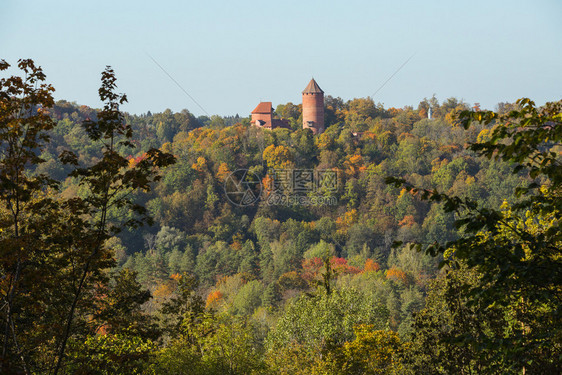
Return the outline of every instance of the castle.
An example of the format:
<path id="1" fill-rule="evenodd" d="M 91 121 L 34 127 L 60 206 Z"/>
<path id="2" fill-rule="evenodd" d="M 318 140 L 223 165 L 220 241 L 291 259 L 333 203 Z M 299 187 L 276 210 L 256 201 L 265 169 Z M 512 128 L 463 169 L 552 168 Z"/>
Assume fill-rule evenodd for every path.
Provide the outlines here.
<path id="1" fill-rule="evenodd" d="M 324 93 L 315 80 L 312 78 L 302 93 L 302 105 L 303 129 L 311 129 L 314 134 L 320 134 L 325 130 L 324 123 Z M 251 124 L 271 130 L 277 128 L 289 128 L 289 124 L 287 120 L 273 118 L 273 110 L 271 102 L 260 102 L 256 108 L 251 113 Z"/>

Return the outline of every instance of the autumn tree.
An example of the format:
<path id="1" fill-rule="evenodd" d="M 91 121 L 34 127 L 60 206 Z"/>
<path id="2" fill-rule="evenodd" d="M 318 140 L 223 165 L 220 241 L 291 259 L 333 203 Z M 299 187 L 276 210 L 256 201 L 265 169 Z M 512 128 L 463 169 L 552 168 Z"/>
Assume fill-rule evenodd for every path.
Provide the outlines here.
<path id="1" fill-rule="evenodd" d="M 81 210 L 76 210 L 89 216 L 78 223 L 83 227 L 80 241 L 73 244 L 81 254 L 82 259 L 75 278 L 77 284 L 68 310 L 64 328 L 58 344 L 54 374 L 60 371 L 64 359 L 66 344 L 72 334 L 74 317 L 84 289 L 91 285 L 88 279 L 90 275 L 99 273 L 102 268 L 97 264 L 98 260 L 111 256 L 104 247 L 105 241 L 113 235 L 119 232 L 122 226 L 137 227 L 152 220 L 147 214 L 146 209 L 131 199 L 130 194 L 137 190 L 149 191 L 152 182 L 160 179 L 156 169 L 172 164 L 175 160 L 173 156 L 156 149 L 150 149 L 134 167 L 130 166 L 126 156 L 119 153 L 118 148 L 136 148 L 131 141 L 133 135 L 131 126 L 125 122 L 119 107 L 127 101 L 126 95 L 115 93 L 116 85 L 116 78 L 113 70 L 108 66 L 102 74 L 102 84 L 99 90 L 100 99 L 105 103 L 103 110 L 98 113 L 96 120 L 86 120 L 83 125 L 88 137 L 93 141 L 101 143 L 101 157 L 94 165 L 80 167 L 77 156 L 71 152 L 63 152 L 61 160 L 76 167 L 70 176 L 75 178 L 90 192 L 85 197 L 76 201 Z M 139 215 L 128 218 L 124 223 L 111 221 L 107 213 L 113 207 L 132 211 Z"/>
<path id="2" fill-rule="evenodd" d="M 113 255 L 104 244 L 124 226 L 135 227 L 150 221 L 144 208 L 133 201 L 131 193 L 138 190 L 149 190 L 152 182 L 158 180 L 157 168 L 174 162 L 173 156 L 154 149 L 147 152 L 145 157 L 133 166 L 118 150 L 134 148 L 131 125 L 127 125 L 118 106 L 126 101 L 126 96 L 115 93 L 116 77 L 109 66 L 102 74 L 102 84 L 99 93 L 106 106 L 94 118 L 85 120 L 83 127 L 89 141 L 99 144 L 101 151 L 94 163 L 81 166 L 78 156 L 70 151 L 63 151 L 59 159 L 73 170 L 70 175 L 83 189 L 84 194 L 65 197 L 58 196 L 59 183 L 46 176 L 32 173 L 35 166 L 44 162 L 37 154 L 51 141 L 47 132 L 55 126 L 47 114 L 52 104 L 52 87 L 42 83 L 46 77 L 31 60 L 20 60 L 19 67 L 25 74 L 24 78 L 14 76 L 0 81 L 0 139 L 3 158 L 0 164 L 2 229 L 0 239 L 2 243 L 2 287 L 3 311 L 2 367 L 4 371 L 29 373 L 37 371 L 56 373 L 63 372 L 68 343 L 83 340 L 92 330 L 90 315 L 98 309 L 98 288 L 107 283 L 106 269 L 114 264 Z M 110 219 L 109 213 L 112 208 L 130 210 L 137 214 L 128 216 L 124 223 Z M 0 70 L 6 70 L 9 65 L 2 60 Z"/>
<path id="3" fill-rule="evenodd" d="M 492 355 L 488 361 L 502 363 L 508 371 L 529 371 L 539 373 L 557 373 L 561 371 L 560 364 L 562 328 L 560 310 L 561 301 L 562 239 L 562 171 L 559 149 L 562 138 L 562 100 L 537 108 L 530 99 L 520 99 L 516 109 L 503 114 L 487 111 L 464 111 L 460 118 L 466 127 L 475 122 L 495 125 L 490 137 L 485 142 L 472 144 L 469 149 L 486 158 L 502 160 L 511 164 L 514 173 L 526 173 L 529 182 L 515 191 L 515 204 L 494 208 L 483 208 L 471 200 L 448 195 L 435 191 L 416 188 L 402 180 L 391 178 L 387 181 L 404 186 L 413 193 L 431 201 L 443 202 L 445 210 L 456 214 L 455 227 L 464 233 L 460 238 L 444 244 L 435 243 L 425 249 L 430 254 L 445 253 L 447 263 L 455 270 L 461 263 L 481 275 L 477 285 L 469 290 L 461 290 L 469 306 L 476 309 L 474 313 L 484 319 L 490 308 L 499 309 L 510 318 L 508 328 L 498 332 L 488 331 L 475 336 L 466 330 L 449 339 L 467 345 L 490 347 Z"/>
<path id="4" fill-rule="evenodd" d="M 355 374 L 391 375 L 403 373 L 404 369 L 402 362 L 402 358 L 404 354 L 408 349 L 408 345 L 402 342 L 399 337 L 395 332 L 388 330 L 375 330 L 372 325 L 359 325 L 354 327 L 355 339 L 344 344 L 341 350 L 343 358 L 339 360 L 343 362 L 341 371 L 346 373 Z"/>
<path id="5" fill-rule="evenodd" d="M 37 274 L 36 264 L 43 258 L 46 245 L 42 238 L 48 228 L 44 226 L 46 213 L 50 213 L 50 208 L 57 205 L 53 197 L 46 194 L 44 189 L 56 186 L 56 182 L 44 175 L 29 176 L 28 170 L 44 162 L 37 155 L 37 151 L 41 151 L 49 140 L 47 133 L 55 124 L 44 110 L 53 105 L 52 86 L 44 83 L 45 75 L 31 60 L 19 60 L 18 67 L 23 73 L 24 77 L 15 76 L 0 79 L 0 187 L 1 219 L 0 223 L 1 295 L 2 306 L 0 312 L 2 328 L 1 335 L 1 364 L 3 372 L 18 369 L 26 373 L 30 372 L 30 359 L 27 352 L 36 345 L 35 339 L 41 340 L 40 335 L 30 335 L 31 321 L 41 312 L 29 307 L 44 300 L 33 288 Z M 10 66 L 6 61 L 0 60 L 0 71 L 7 70 Z"/>

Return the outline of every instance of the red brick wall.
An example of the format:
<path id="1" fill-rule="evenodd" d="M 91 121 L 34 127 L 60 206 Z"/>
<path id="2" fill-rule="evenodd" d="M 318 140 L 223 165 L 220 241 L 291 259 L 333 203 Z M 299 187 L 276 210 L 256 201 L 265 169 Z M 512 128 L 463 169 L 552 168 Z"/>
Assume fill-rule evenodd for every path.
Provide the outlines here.
<path id="1" fill-rule="evenodd" d="M 308 128 L 310 127 L 308 123 L 310 120 L 314 123 L 312 128 L 311 128 L 314 134 L 321 134 L 324 130 L 324 95 L 321 93 L 307 94 L 303 94 L 303 128 Z"/>
<path id="2" fill-rule="evenodd" d="M 261 126 L 266 127 L 271 127 L 272 119 L 272 114 L 270 113 L 253 113 L 251 122 L 254 124 L 255 124 L 256 120 L 260 120 L 265 122 L 265 124 Z"/>

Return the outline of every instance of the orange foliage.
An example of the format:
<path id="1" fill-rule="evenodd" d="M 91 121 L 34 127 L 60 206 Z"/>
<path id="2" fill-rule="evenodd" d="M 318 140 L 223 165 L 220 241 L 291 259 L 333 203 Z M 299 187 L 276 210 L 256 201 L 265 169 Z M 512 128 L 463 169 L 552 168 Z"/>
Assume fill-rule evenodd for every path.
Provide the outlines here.
<path id="1" fill-rule="evenodd" d="M 173 292 L 175 291 L 178 284 L 182 277 L 182 274 L 174 273 L 165 281 L 162 284 L 158 285 L 156 289 L 153 294 L 155 298 L 160 298 L 164 299 L 172 295 Z"/>
<path id="2" fill-rule="evenodd" d="M 397 116 L 401 111 L 401 109 L 397 109 L 397 108 L 392 107 L 387 110 L 387 111 L 390 116 L 393 117 Z"/>
<path id="3" fill-rule="evenodd" d="M 403 197 L 408 191 L 406 188 L 402 188 L 397 198 L 399 199 Z"/>
<path id="4" fill-rule="evenodd" d="M 215 291 L 210 292 L 206 300 L 206 308 L 208 308 L 216 306 L 217 303 L 222 299 L 223 295 L 219 290 L 215 290 Z"/>
<path id="5" fill-rule="evenodd" d="M 379 264 L 371 259 L 367 259 L 365 263 L 363 271 L 365 272 L 374 271 L 378 271 L 380 268 Z"/>
<path id="6" fill-rule="evenodd" d="M 341 229 L 345 229 L 349 228 L 352 224 L 356 222 L 358 218 L 358 214 L 356 209 L 351 209 L 353 210 L 348 211 L 342 216 L 341 216 L 336 219 L 336 223 L 337 227 Z"/>
<path id="7" fill-rule="evenodd" d="M 232 237 L 232 242 L 230 246 L 232 249 L 236 250 L 240 250 L 242 249 L 243 235 L 239 232 Z"/>
<path id="8" fill-rule="evenodd" d="M 173 293 L 175 289 L 175 285 L 174 284 L 167 281 L 157 287 L 153 294 L 155 298 L 164 298 L 168 297 Z"/>
<path id="9" fill-rule="evenodd" d="M 303 271 L 302 278 L 306 280 L 310 280 L 317 279 L 321 273 L 325 272 L 324 265 L 324 261 L 320 258 L 316 257 L 309 259 L 305 259 L 302 264 Z M 348 265 L 346 258 L 339 258 L 334 256 L 330 260 L 331 267 L 336 276 L 346 274 L 356 274 L 362 272 L 359 268 Z"/>
<path id="10" fill-rule="evenodd" d="M 365 170 L 364 162 L 362 156 L 357 154 L 350 156 L 344 163 L 345 168 L 346 166 L 345 173 L 350 176 L 355 176 L 361 171 Z"/>
<path id="11" fill-rule="evenodd" d="M 198 157 L 196 163 L 193 164 L 191 168 L 199 172 L 204 172 L 207 166 L 207 163 L 205 158 L 203 157 Z"/>
<path id="12" fill-rule="evenodd" d="M 231 173 L 229 169 L 228 168 L 227 164 L 223 162 L 223 163 L 220 164 L 218 170 L 216 174 L 217 179 L 222 182 L 226 179 L 227 176 Z"/>
<path id="13" fill-rule="evenodd" d="M 374 132 L 366 131 L 363 134 L 363 139 L 366 140 L 376 140 L 376 134 Z"/>
<path id="14" fill-rule="evenodd" d="M 357 274 L 361 272 L 362 271 L 358 268 L 347 264 L 347 259 L 343 258 L 332 257 L 330 260 L 332 267 L 333 271 L 338 275 L 347 274 Z"/>
<path id="15" fill-rule="evenodd" d="M 409 283 L 407 274 L 403 271 L 395 267 L 393 267 L 386 271 L 386 277 L 388 280 L 392 280 L 401 282 L 406 285 L 410 284 Z"/>
<path id="16" fill-rule="evenodd" d="M 108 325 L 106 324 L 102 324 L 102 325 L 98 327 L 95 333 L 98 335 L 104 336 L 104 335 L 108 334 Z"/>
<path id="17" fill-rule="evenodd" d="M 310 280 L 315 279 L 321 270 L 324 264 L 322 258 L 314 257 L 316 258 L 307 259 L 303 260 L 302 267 L 303 271 L 302 278 L 306 280 Z"/>
<path id="18" fill-rule="evenodd" d="M 453 154 L 458 152 L 461 150 L 461 146 L 453 144 L 449 144 L 451 145 L 444 145 L 440 147 L 439 146 L 439 150 L 444 152 L 445 153 Z"/>
<path id="19" fill-rule="evenodd" d="M 349 161 L 353 164 L 357 164 L 362 163 L 362 156 L 360 155 L 354 155 L 350 157 Z"/>
<path id="20" fill-rule="evenodd" d="M 433 142 L 424 138 L 423 138 L 419 140 L 421 145 L 420 149 L 420 153 L 424 154 L 425 153 L 429 152 L 432 148 L 433 146 Z"/>
<path id="21" fill-rule="evenodd" d="M 461 121 L 459 120 L 459 116 L 458 116 L 462 109 L 463 108 L 455 108 L 445 115 L 445 121 L 454 127 L 458 127 L 461 126 Z"/>
<path id="22" fill-rule="evenodd" d="M 415 224 L 415 221 L 413 215 L 407 215 L 397 224 L 400 226 L 411 226 Z"/>
<path id="23" fill-rule="evenodd" d="M 266 175 L 262 180 L 263 193 L 265 196 L 266 198 L 273 190 L 273 182 L 274 182 L 273 178 L 270 177 L 269 174 L 266 174 Z"/>
<path id="24" fill-rule="evenodd" d="M 141 154 L 143 155 L 137 157 L 129 156 L 128 160 L 129 164 L 129 167 L 133 167 L 135 166 L 141 161 L 146 158 L 146 153 Z"/>
<path id="25" fill-rule="evenodd" d="M 449 160 L 448 159 L 444 159 L 442 160 L 438 158 L 437 158 L 431 161 L 432 168 L 432 173 L 436 172 L 437 171 L 442 167 L 446 166 L 449 162 Z"/>

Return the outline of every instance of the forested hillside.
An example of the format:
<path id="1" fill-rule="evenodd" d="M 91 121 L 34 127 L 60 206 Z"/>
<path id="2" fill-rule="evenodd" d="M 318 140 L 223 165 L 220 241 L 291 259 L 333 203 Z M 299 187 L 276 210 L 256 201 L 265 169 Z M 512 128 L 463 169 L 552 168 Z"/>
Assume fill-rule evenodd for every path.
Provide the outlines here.
<path id="1" fill-rule="evenodd" d="M 317 137 L 299 127 L 300 108 L 290 103 L 278 106 L 276 112 L 293 123 L 296 130 L 277 129 L 270 131 L 250 126 L 247 117 L 228 127 L 222 118 L 196 118 L 187 111 L 173 113 L 168 110 L 162 113 L 125 117 L 135 133 L 133 142 L 139 147 L 129 156 L 130 164 L 137 163 L 151 146 L 176 155 L 177 163 L 161 171 L 163 177 L 150 194 L 139 194 L 136 199 L 148 208 L 155 225 L 123 232 L 111 240 L 119 265 L 137 271 L 141 284 L 156 289 L 173 274 L 187 272 L 196 275 L 202 287 L 209 290 L 226 277 L 245 274 L 260 282 L 261 287 L 267 289 L 290 275 L 300 281 L 317 258 L 330 254 L 350 274 L 361 273 L 366 261 L 383 271 L 391 269 L 411 281 L 405 284 L 421 298 L 425 281 L 435 274 L 438 261 L 400 248 L 392 250 L 393 241 L 443 242 L 456 238 L 452 215 L 445 213 L 440 205 L 415 199 L 404 190 L 384 184 L 385 176 L 400 176 L 419 186 L 474 199 L 485 206 L 499 207 L 505 199 L 512 200 L 514 189 L 521 184 L 524 177 L 514 176 L 506 163 L 479 157 L 465 149 L 467 145 L 489 137 L 490 127 L 476 125 L 467 130 L 454 120 L 455 113 L 468 108 L 466 104 L 451 98 L 441 105 L 434 99 L 420 103 L 417 108 L 387 109 L 369 99 L 355 99 L 347 102 L 329 97 L 326 105 L 329 121 L 326 132 Z M 86 118 L 95 116 L 92 109 L 58 101 L 50 112 L 58 122 L 51 144 L 40 156 L 47 161 L 36 170 L 60 178 L 69 172 L 57 161 L 57 149 L 73 149 L 84 163 L 91 163 L 99 155 L 98 147 L 88 141 L 81 124 Z M 276 202 L 268 198 L 267 184 L 272 170 L 329 170 L 337 172 L 337 184 L 331 190 L 306 192 L 307 196 L 330 195 L 331 201 L 311 200 L 302 205 L 297 202 Z M 225 194 L 225 179 L 237 169 L 248 169 L 261 178 L 263 190 L 260 200 L 247 206 L 235 205 Z M 71 178 L 64 182 L 64 195 L 78 194 L 78 189 Z M 433 119 L 426 118 L 429 104 L 433 109 Z M 398 307 L 401 293 L 399 287 L 391 295 L 396 294 Z M 125 214 L 116 210 L 110 213 L 117 218 Z"/>
<path id="2" fill-rule="evenodd" d="M 115 188 L 115 202 L 102 211 L 79 211 L 84 215 L 100 216 L 116 229 L 104 232 L 100 263 L 84 272 L 90 306 L 77 304 L 78 329 L 70 335 L 67 346 L 39 334 L 55 327 L 57 312 L 40 324 L 37 335 L 29 335 L 33 313 L 20 321 L 4 313 L 2 321 L 8 332 L 13 321 L 23 330 L 19 342 L 9 334 L 4 336 L 6 370 L 26 364 L 28 373 L 42 373 L 41 366 L 49 367 L 49 339 L 65 362 L 55 373 L 281 374 L 522 373 L 540 373 L 530 356 L 546 371 L 560 371 L 556 359 L 560 352 L 560 317 L 553 306 L 539 302 L 510 284 L 503 292 L 515 294 L 520 304 L 481 305 L 471 302 L 486 275 L 474 258 L 451 253 L 473 233 L 468 221 L 459 224 L 462 214 L 477 207 L 447 200 L 452 197 L 477 204 L 483 223 L 490 224 L 488 212 L 499 212 L 514 219 L 526 196 L 519 194 L 533 181 L 544 187 L 543 196 L 559 198 L 558 172 L 540 170 L 533 175 L 514 150 L 504 158 L 469 145 L 506 142 L 496 132 L 499 124 L 531 117 L 560 136 L 560 111 L 523 113 L 526 103 L 499 103 L 493 118 L 486 117 L 489 112 L 450 97 L 441 103 L 434 97 L 407 108 L 387 108 L 369 98 L 325 98 L 326 131 L 317 137 L 302 128 L 301 106 L 289 103 L 276 107 L 276 116 L 289 120 L 292 129 L 265 130 L 251 125 L 248 117 L 196 117 L 188 111 L 133 115 L 119 112 L 117 104 L 101 111 L 65 101 L 31 104 L 30 112 L 53 125 L 40 130 L 50 137 L 30 146 L 40 159 L 29 159 L 22 174 L 50 179 L 29 195 L 67 202 L 98 202 L 89 198 L 96 185 L 85 185 L 84 180 L 98 178 L 94 166 L 122 154 L 114 173 L 130 169 L 138 172 L 110 180 L 117 185 L 129 183 L 128 190 Z M 551 228 L 553 250 L 545 259 L 560 261 L 558 207 L 528 215 L 520 230 L 539 236 L 543 228 Z M 232 199 L 232 179 L 240 169 L 254 177 L 256 199 L 240 203 Z M 494 345 L 510 335 L 534 337 L 525 357 L 525 345 L 502 357 Z M 119 143 L 92 130 L 92 126 L 107 121 L 107 112 L 121 115 L 110 121 L 127 125 L 115 134 L 127 140 Z M 536 133 L 537 151 L 552 153 L 552 164 L 559 169 L 560 147 L 554 136 Z M 2 209 L 4 218 L 2 242 L 15 235 L 23 246 L 29 239 L 15 232 L 10 221 L 11 197 L 5 196 Z M 556 305 L 560 303 L 560 271 L 543 284 Z M 552 335 L 532 335 L 543 330 L 527 313 L 534 310 L 554 327 Z M 57 265 L 58 261 L 36 251 L 37 272 Z M 10 112 L 4 111 L 1 130 L 8 135 Z M 6 261 L 1 275 L 6 276 L 19 266 Z M 119 98 L 110 95 L 116 87 L 108 85 L 105 99 L 118 103 Z M 148 219 L 142 227 L 136 217 L 145 207 Z M 318 183 L 319 173 L 333 177 L 328 184 Z M 402 183 L 387 184 L 387 176 L 403 179 Z M 3 286 L 4 298 L 9 298 L 13 286 Z M 162 179 L 140 175 L 150 169 Z M 33 238 L 33 224 L 25 223 L 25 229 Z M 501 237 L 511 240 L 508 224 Z M 296 189 L 297 172 L 305 181 Z M 9 102 L 14 95 L 8 93 L 1 100 Z M 522 253 L 532 256 L 525 244 Z M 479 343 L 491 344 L 478 350 Z"/>

